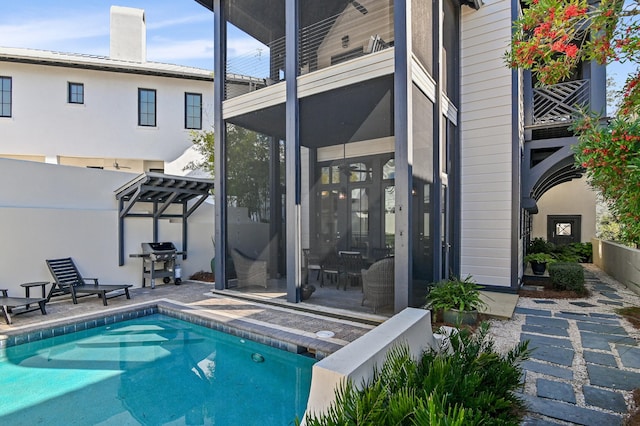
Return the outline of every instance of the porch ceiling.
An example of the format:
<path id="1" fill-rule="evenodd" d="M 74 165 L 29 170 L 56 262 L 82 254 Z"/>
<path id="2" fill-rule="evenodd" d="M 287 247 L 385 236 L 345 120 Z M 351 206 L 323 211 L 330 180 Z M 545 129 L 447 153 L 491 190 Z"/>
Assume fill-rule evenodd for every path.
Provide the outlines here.
<path id="1" fill-rule="evenodd" d="M 232 24 L 263 43 L 268 44 L 273 40 L 284 37 L 285 33 L 285 21 L 284 17 L 285 5 L 285 0 L 281 0 L 274 7 L 274 2 L 266 2 L 262 0 L 243 0 L 233 2 L 233 13 L 229 15 L 229 20 Z M 350 1 L 346 0 L 324 0 L 318 1 L 306 2 L 302 16 L 301 28 L 309 25 L 340 13 L 349 5 Z M 208 9 L 213 11 L 213 0 L 194 0 Z"/>

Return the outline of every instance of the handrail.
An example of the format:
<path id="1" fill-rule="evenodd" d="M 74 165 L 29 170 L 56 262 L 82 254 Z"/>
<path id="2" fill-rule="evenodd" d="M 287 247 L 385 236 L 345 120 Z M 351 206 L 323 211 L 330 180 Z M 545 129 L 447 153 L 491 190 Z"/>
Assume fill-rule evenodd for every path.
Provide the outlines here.
<path id="1" fill-rule="evenodd" d="M 567 125 L 572 123 L 581 108 L 589 104 L 590 100 L 590 87 L 588 79 L 583 79 L 566 82 L 544 87 L 533 89 L 533 116 L 532 125 L 537 127 L 542 126 L 548 126 Z"/>

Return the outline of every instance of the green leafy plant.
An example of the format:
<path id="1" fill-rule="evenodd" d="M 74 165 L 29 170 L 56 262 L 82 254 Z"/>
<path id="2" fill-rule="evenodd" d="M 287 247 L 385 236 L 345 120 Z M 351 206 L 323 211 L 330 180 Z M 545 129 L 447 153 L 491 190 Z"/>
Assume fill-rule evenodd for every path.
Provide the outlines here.
<path id="1" fill-rule="evenodd" d="M 575 242 L 577 243 L 572 243 L 568 245 L 569 250 L 577 256 L 579 262 L 586 263 L 591 261 L 593 253 L 593 248 L 591 242 Z"/>
<path id="2" fill-rule="evenodd" d="M 483 288 L 474 282 L 470 274 L 465 279 L 461 280 L 456 277 L 451 277 L 450 279 L 439 282 L 433 285 L 427 297 L 427 305 L 435 310 L 448 310 L 455 309 L 461 311 L 472 311 L 485 306 L 485 304 L 480 297 L 479 289 Z"/>
<path id="3" fill-rule="evenodd" d="M 527 249 L 527 254 L 538 253 L 551 253 L 555 249 L 555 245 L 553 243 L 549 242 L 542 238 L 534 238 L 530 243 Z"/>
<path id="4" fill-rule="evenodd" d="M 521 342 L 502 356 L 494 350 L 494 343 L 488 336 L 489 325 L 484 322 L 475 333 L 463 329 L 449 337 L 452 351 L 441 352 L 427 351 L 417 360 L 412 358 L 407 347 L 402 346 L 392 349 L 383 365 L 374 371 L 372 380 L 359 386 L 349 381 L 336 391 L 336 398 L 325 414 L 309 415 L 306 422 L 308 426 L 383 425 L 478 425 L 482 424 L 505 425 L 519 425 L 525 412 L 523 403 L 515 392 L 522 387 L 522 372 L 521 363 L 529 357 L 528 342 Z"/>
<path id="5" fill-rule="evenodd" d="M 533 253 L 525 256 L 524 259 L 525 262 L 532 262 L 550 264 L 556 262 L 557 260 L 555 256 L 551 254 L 547 253 Z"/>

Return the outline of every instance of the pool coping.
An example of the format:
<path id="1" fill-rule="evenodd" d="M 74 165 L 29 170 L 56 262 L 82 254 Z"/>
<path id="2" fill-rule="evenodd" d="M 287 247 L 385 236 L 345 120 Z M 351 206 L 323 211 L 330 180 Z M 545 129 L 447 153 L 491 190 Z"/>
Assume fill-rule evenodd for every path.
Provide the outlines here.
<path id="1" fill-rule="evenodd" d="M 319 338 L 313 334 L 297 332 L 263 322 L 250 321 L 242 318 L 235 318 L 221 315 L 212 310 L 186 304 L 169 299 L 159 299 L 125 307 L 106 309 L 101 311 L 22 327 L 6 331 L 0 335 L 0 350 L 10 347 L 62 335 L 159 313 L 199 325 L 294 353 L 307 355 L 322 359 L 349 343 L 329 338 Z"/>

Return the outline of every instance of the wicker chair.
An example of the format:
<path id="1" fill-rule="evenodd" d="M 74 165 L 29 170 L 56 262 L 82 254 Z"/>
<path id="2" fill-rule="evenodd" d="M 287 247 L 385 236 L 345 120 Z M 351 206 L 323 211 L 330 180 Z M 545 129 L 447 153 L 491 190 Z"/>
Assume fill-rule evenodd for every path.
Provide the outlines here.
<path id="1" fill-rule="evenodd" d="M 237 287 L 250 286 L 261 286 L 267 289 L 267 262 L 262 260 L 254 259 L 248 256 L 236 249 L 232 249 L 231 253 L 237 277 Z"/>
<path id="2" fill-rule="evenodd" d="M 375 262 L 368 270 L 362 269 L 363 295 L 362 306 L 366 300 L 371 303 L 375 314 L 378 308 L 387 305 L 393 305 L 394 301 L 394 258 L 385 258 Z"/>

